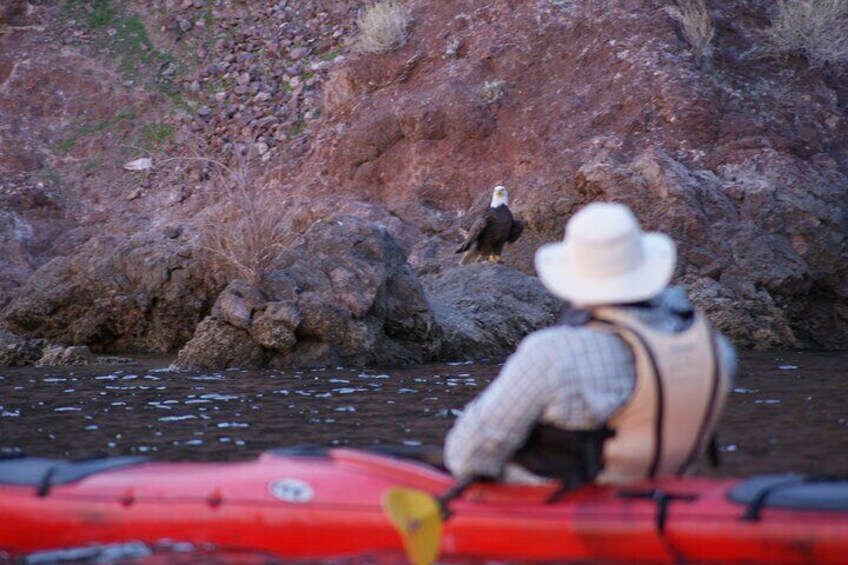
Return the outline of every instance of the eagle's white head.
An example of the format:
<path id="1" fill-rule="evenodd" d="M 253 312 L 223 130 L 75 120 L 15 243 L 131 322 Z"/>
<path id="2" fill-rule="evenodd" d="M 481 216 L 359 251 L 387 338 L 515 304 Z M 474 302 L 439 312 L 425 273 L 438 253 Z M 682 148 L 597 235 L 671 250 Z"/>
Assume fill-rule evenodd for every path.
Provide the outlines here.
<path id="1" fill-rule="evenodd" d="M 494 187 L 493 192 L 491 203 L 492 208 L 498 207 L 503 205 L 508 207 L 508 190 L 503 186 L 499 185 Z"/>

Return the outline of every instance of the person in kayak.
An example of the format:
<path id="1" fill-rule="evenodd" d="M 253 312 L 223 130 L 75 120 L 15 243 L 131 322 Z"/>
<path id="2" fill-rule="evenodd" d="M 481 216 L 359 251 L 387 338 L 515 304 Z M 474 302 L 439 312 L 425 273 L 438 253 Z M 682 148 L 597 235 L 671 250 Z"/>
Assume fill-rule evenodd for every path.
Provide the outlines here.
<path id="1" fill-rule="evenodd" d="M 446 437 L 445 464 L 455 476 L 492 478 L 512 482 L 533 482 L 556 479 L 568 489 L 587 482 L 625 483 L 645 478 L 685 474 L 708 445 L 716 448 L 713 435 L 737 364 L 733 347 L 688 300 L 682 288 L 669 286 L 676 262 L 675 244 L 664 234 L 643 232 L 632 212 L 623 204 L 593 203 L 578 211 L 567 224 L 563 241 L 544 245 L 535 253 L 535 268 L 545 287 L 568 303 L 561 324 L 529 334 L 507 361 L 494 382 L 467 406 Z"/>

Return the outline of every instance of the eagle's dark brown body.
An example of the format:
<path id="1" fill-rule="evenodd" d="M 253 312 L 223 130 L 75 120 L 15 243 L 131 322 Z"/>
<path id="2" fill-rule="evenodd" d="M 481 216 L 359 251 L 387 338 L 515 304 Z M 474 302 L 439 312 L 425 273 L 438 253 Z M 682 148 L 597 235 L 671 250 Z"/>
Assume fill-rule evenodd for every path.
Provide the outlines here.
<path id="1" fill-rule="evenodd" d="M 506 205 L 488 208 L 486 212 L 474 222 L 464 243 L 457 249 L 457 253 L 466 252 L 461 261 L 461 265 L 476 261 L 483 257 L 495 261 L 499 261 L 505 244 L 515 242 L 520 236 L 524 228 L 524 223 L 514 217 Z"/>

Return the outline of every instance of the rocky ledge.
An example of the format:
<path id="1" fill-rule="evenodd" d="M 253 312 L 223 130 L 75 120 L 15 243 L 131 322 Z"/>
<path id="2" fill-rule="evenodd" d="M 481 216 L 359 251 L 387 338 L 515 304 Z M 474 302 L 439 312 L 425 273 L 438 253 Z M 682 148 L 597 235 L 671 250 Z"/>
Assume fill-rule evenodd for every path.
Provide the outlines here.
<path id="1" fill-rule="evenodd" d="M 347 215 L 337 215 L 314 223 L 294 246 L 281 254 L 277 266 L 259 286 L 236 279 L 219 296 L 210 315 L 201 322 L 192 338 L 180 352 L 174 368 L 219 369 L 232 366 L 249 367 L 277 367 L 343 365 L 390 365 L 461 359 L 502 358 L 528 332 L 553 322 L 562 305 L 545 291 L 538 280 L 503 265 L 481 264 L 447 270 L 442 275 L 426 278 L 423 284 L 408 266 L 405 253 L 383 225 Z"/>

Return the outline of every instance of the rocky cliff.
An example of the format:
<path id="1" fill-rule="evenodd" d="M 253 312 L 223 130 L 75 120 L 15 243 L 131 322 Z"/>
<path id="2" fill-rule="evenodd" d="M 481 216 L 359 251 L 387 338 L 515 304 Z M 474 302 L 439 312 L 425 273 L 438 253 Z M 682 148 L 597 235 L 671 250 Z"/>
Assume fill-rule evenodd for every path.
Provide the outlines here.
<path id="1" fill-rule="evenodd" d="M 30 2 L 0 26 L 0 248 L 0 303 L 4 325 L 18 336 L 117 351 L 182 351 L 181 359 L 237 343 L 254 363 L 415 362 L 461 356 L 503 356 L 525 332 L 554 321 L 558 306 L 540 291 L 515 301 L 516 290 L 535 284 L 531 256 L 540 243 L 558 238 L 573 211 L 593 200 L 613 200 L 630 205 L 647 229 L 667 231 L 678 244 L 680 260 L 675 279 L 739 347 L 801 348 L 848 348 L 848 271 L 845 216 L 848 133 L 845 116 L 848 86 L 838 68 L 801 55 L 773 58 L 761 49 L 775 13 L 773 3 L 757 0 L 715 4 L 709 13 L 716 30 L 707 50 L 696 48 L 665 1 L 517 0 L 434 2 L 410 0 L 406 41 L 384 53 L 357 53 L 357 3 L 327 0 L 248 3 L 225 0 L 114 2 Z M 525 235 L 505 253 L 505 267 L 457 269 L 454 249 L 497 183 L 509 187 L 513 209 L 527 221 Z M 274 282 L 282 277 L 292 285 L 286 299 L 275 296 Z M 148 157 L 151 165 L 126 171 L 125 162 Z M 341 213 L 350 232 L 327 231 Z M 351 239 L 379 252 L 361 253 Z M 403 303 L 403 312 L 385 306 L 394 300 Z M 234 364 L 223 352 L 214 363 Z"/>

